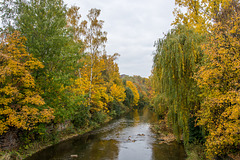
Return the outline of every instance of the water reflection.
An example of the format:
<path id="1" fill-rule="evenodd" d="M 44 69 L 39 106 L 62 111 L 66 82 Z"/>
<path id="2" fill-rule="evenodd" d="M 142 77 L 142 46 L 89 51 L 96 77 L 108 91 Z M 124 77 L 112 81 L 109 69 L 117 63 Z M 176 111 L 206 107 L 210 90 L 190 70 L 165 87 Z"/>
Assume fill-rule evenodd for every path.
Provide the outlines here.
<path id="1" fill-rule="evenodd" d="M 59 144 L 48 148 L 36 154 L 29 158 L 29 160 L 66 160 L 70 159 L 93 160 L 111 160 L 115 159 L 122 160 L 130 160 L 134 159 L 141 160 L 149 160 L 153 159 L 164 160 L 181 160 L 185 159 L 185 154 L 183 146 L 176 143 L 173 143 L 169 145 L 163 144 L 159 144 L 154 137 L 154 135 L 149 128 L 150 124 L 157 121 L 157 116 L 146 108 L 139 110 L 135 110 L 131 112 L 125 116 L 119 119 L 115 120 L 99 129 L 79 137 L 74 138 L 65 142 Z M 71 158 L 71 155 L 77 155 L 77 158 Z"/>

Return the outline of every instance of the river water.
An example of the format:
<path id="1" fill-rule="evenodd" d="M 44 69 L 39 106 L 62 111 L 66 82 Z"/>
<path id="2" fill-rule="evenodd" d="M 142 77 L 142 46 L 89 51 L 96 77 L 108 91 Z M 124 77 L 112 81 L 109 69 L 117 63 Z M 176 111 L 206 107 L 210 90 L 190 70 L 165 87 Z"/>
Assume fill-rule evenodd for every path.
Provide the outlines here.
<path id="1" fill-rule="evenodd" d="M 157 116 L 146 108 L 139 110 L 134 110 L 122 117 L 114 120 L 98 129 L 78 137 L 76 137 L 58 144 L 41 151 L 28 158 L 28 160 L 69 160 L 73 159 L 78 160 L 182 160 L 186 159 L 186 156 L 183 145 L 173 142 L 169 144 L 159 144 L 159 141 L 155 138 L 155 134 L 151 132 L 150 125 L 153 123 L 157 122 Z"/>

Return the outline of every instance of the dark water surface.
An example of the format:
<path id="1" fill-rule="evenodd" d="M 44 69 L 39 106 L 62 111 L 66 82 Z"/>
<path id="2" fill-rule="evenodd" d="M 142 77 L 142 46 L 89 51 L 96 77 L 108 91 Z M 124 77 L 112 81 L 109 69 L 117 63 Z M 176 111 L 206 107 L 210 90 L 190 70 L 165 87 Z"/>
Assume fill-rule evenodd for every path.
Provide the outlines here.
<path id="1" fill-rule="evenodd" d="M 98 129 L 91 132 L 75 138 L 66 141 L 48 148 L 33 155 L 33 156 L 28 158 L 28 160 L 72 160 L 70 159 L 79 160 L 182 160 L 186 159 L 186 156 L 183 145 L 178 144 L 174 142 L 170 144 L 159 144 L 158 140 L 155 139 L 155 134 L 151 132 L 150 127 L 151 123 L 157 122 L 157 116 L 146 108 L 140 110 L 135 110 L 129 113 L 123 117 L 112 121 Z M 71 155 L 77 155 L 77 158 L 71 157 Z"/>

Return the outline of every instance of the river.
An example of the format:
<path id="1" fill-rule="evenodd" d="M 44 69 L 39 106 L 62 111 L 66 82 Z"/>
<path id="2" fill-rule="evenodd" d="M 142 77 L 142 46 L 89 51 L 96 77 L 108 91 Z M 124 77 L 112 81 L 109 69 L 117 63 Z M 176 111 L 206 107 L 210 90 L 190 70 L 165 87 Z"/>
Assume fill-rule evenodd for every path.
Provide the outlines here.
<path id="1" fill-rule="evenodd" d="M 146 107 L 144 109 L 138 110 L 134 110 L 122 117 L 114 120 L 104 125 L 100 128 L 92 131 L 81 136 L 73 138 L 55 145 L 47 148 L 35 154 L 30 157 L 26 160 L 69 160 L 73 159 L 78 160 L 182 160 L 186 159 L 186 154 L 183 145 L 173 142 L 169 144 L 159 144 L 159 141 L 155 138 L 155 134 L 151 132 L 150 125 L 153 123 L 157 122 L 157 116 Z"/>

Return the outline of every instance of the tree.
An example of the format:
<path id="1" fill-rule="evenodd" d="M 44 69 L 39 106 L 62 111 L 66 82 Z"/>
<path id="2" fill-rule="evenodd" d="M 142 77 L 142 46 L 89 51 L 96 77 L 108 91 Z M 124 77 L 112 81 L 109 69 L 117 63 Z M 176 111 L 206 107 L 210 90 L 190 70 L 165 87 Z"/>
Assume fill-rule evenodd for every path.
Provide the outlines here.
<path id="1" fill-rule="evenodd" d="M 204 126 L 209 133 L 205 144 L 208 158 L 213 158 L 217 156 L 226 154 L 238 149 L 237 148 L 240 144 L 240 134 L 239 136 L 240 128 L 240 109 L 239 92 L 240 86 L 239 82 L 240 72 L 239 73 L 240 60 L 239 56 L 240 52 L 240 43 L 239 45 L 240 38 L 239 34 L 240 20 L 239 3 L 232 1 L 228 8 L 222 8 L 217 17 L 215 17 L 215 23 L 208 38 L 208 43 L 203 45 L 205 58 L 203 60 L 203 65 L 201 66 L 196 74 L 196 78 L 198 85 L 202 90 L 201 96 L 204 98 L 200 109 L 198 113 L 199 123 L 200 126 Z"/>
<path id="2" fill-rule="evenodd" d="M 1 34 L 0 53 L 0 80 L 0 92 L 1 96 L 0 101 L 0 135 L 7 131 L 9 127 L 14 127 L 19 129 L 30 130 L 36 127 L 36 125 L 40 123 L 44 123 L 48 122 L 54 118 L 53 114 L 54 110 L 46 107 L 43 99 L 40 95 L 41 91 L 36 85 L 35 79 L 32 75 L 33 71 L 44 67 L 43 64 L 26 51 L 25 42 L 26 38 L 21 36 L 19 32 L 15 31 L 13 34 L 5 36 Z"/>
<path id="3" fill-rule="evenodd" d="M 99 17 L 100 13 L 101 10 L 97 9 L 91 9 L 90 11 L 89 9 L 89 14 L 87 16 L 89 23 L 90 23 L 88 27 L 88 23 L 86 20 L 81 23 L 82 27 L 82 34 L 84 37 L 85 50 L 90 58 L 90 61 L 88 65 L 90 66 L 90 76 L 89 95 L 89 105 L 90 107 L 92 96 L 92 86 L 94 79 L 97 76 L 95 75 L 94 74 L 94 69 L 97 69 L 97 67 L 94 68 L 94 67 L 99 60 L 99 56 L 101 52 L 101 48 L 102 46 L 104 50 L 104 44 L 107 40 L 106 35 L 107 34 L 106 32 L 102 32 L 103 23 L 104 21 L 96 19 Z"/>
<path id="4" fill-rule="evenodd" d="M 125 87 L 125 91 L 126 97 L 123 103 L 125 105 L 129 107 L 131 107 L 133 103 L 134 97 L 134 95 L 132 91 L 129 87 Z"/>
<path id="5" fill-rule="evenodd" d="M 176 17 L 174 22 L 173 23 L 174 25 L 183 24 L 191 28 L 193 28 L 199 33 L 205 34 L 206 32 L 210 31 L 209 29 L 211 28 L 213 20 L 220 14 L 222 8 L 227 8 L 230 4 L 231 0 L 181 0 L 175 0 L 175 3 L 177 6 L 174 11 L 175 17 Z M 183 9 L 187 11 L 184 14 L 181 10 L 181 8 L 185 8 Z"/>
<path id="6" fill-rule="evenodd" d="M 167 111 L 169 123 L 172 124 L 174 133 L 180 141 L 180 136 L 184 135 L 183 136 L 184 143 L 187 144 L 189 140 L 189 121 L 191 116 L 194 116 L 195 110 L 199 107 L 200 103 L 200 99 L 198 97 L 199 90 L 193 76 L 196 70 L 196 66 L 201 62 L 202 52 L 200 46 L 202 41 L 202 37 L 192 29 L 188 29 L 186 25 L 179 25 L 170 31 L 163 39 L 159 39 L 155 44 L 156 48 L 156 52 L 154 56 L 153 73 L 152 79 L 153 85 L 156 93 L 155 102 L 158 106 L 157 106 L 156 110 L 161 114 Z"/>
<path id="7" fill-rule="evenodd" d="M 84 61 L 84 65 L 81 69 L 81 78 L 79 79 L 79 83 L 81 86 L 81 88 L 84 88 L 84 93 L 88 99 L 87 105 L 92 112 L 101 110 L 106 109 L 107 104 L 110 99 L 106 92 L 108 90 L 107 89 L 104 84 L 105 84 L 104 80 L 102 76 L 102 73 L 105 69 L 106 68 L 104 60 L 100 57 L 96 57 L 94 60 L 94 62 L 91 66 L 91 57 L 88 55 L 86 55 Z M 91 80 L 91 76 L 93 76 L 92 78 L 92 82 Z M 90 93 L 91 91 L 91 95 Z"/>
<path id="8" fill-rule="evenodd" d="M 76 79 L 76 70 L 80 67 L 78 61 L 81 57 L 80 50 L 82 45 L 79 41 L 75 41 L 73 34 L 67 26 L 67 9 L 62 0 L 42 0 L 20 1 L 16 0 L 15 5 L 15 11 L 17 15 L 13 20 L 15 25 L 15 29 L 20 30 L 23 35 L 27 38 L 26 43 L 28 52 L 32 53 L 35 58 L 42 62 L 45 67 L 33 73 L 38 85 L 44 92 L 43 97 L 47 105 L 56 109 L 55 116 L 56 116 L 55 121 L 62 121 L 71 117 L 71 113 L 73 110 L 73 103 L 71 99 L 69 99 L 71 93 L 65 90 L 66 86 L 70 86 L 72 81 L 70 79 Z"/>
<path id="9" fill-rule="evenodd" d="M 126 87 L 127 87 L 131 89 L 134 96 L 133 101 L 133 102 L 132 106 L 136 106 L 138 104 L 139 98 L 139 94 L 137 89 L 135 85 L 130 81 L 126 81 Z"/>
<path id="10" fill-rule="evenodd" d="M 119 86 L 115 84 L 113 84 L 110 89 L 110 93 L 113 98 L 118 102 L 123 102 L 125 99 L 126 98 L 125 89 L 123 86 Z"/>

